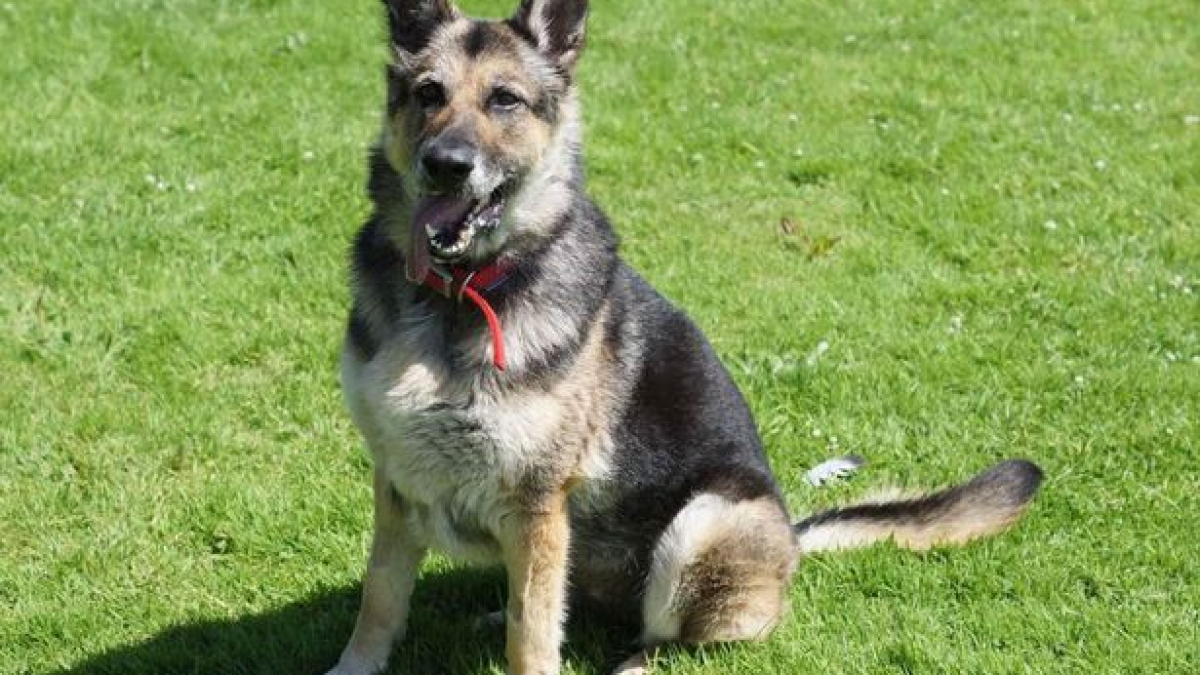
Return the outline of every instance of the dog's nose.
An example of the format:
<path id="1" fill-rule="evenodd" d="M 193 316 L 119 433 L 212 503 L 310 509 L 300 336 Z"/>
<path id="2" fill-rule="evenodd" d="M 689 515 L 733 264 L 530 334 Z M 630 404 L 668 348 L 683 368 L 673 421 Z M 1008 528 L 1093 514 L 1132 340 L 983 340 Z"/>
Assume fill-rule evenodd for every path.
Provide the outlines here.
<path id="1" fill-rule="evenodd" d="M 427 149 L 422 158 L 422 165 L 429 179 L 440 189 L 455 189 L 463 183 L 473 168 L 477 149 L 469 142 L 457 139 L 448 139 L 433 143 Z"/>

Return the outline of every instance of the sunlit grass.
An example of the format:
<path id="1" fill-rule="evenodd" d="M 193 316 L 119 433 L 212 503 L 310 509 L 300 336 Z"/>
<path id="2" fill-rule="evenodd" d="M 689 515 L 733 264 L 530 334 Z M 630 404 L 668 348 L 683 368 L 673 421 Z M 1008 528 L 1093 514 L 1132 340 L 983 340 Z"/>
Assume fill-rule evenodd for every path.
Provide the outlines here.
<path id="1" fill-rule="evenodd" d="M 1049 476 L 1032 513 L 1012 534 L 964 549 L 913 556 L 885 548 L 805 563 L 792 589 L 792 615 L 765 645 L 665 653 L 666 673 L 1189 673 L 1200 660 L 1196 529 L 1200 386 L 1200 14 L 1191 2 L 720 2 L 597 0 L 582 70 L 591 190 L 619 227 L 627 259 L 702 324 L 749 398 L 789 499 L 798 513 L 855 496 L 880 483 L 939 484 L 960 478 L 1003 456 L 1030 456 Z M 333 662 L 351 628 L 369 528 L 368 464 L 340 402 L 335 367 L 346 306 L 345 247 L 366 212 L 364 150 L 373 137 L 382 99 L 382 40 L 377 1 L 45 0 L 0 4 L 0 391 L 0 673 L 316 673 Z M 432 561 L 419 587 L 411 640 L 398 651 L 396 672 L 503 673 L 501 636 L 472 627 L 475 614 L 500 605 L 501 578 Z M 625 637 L 584 621 L 568 650 L 568 673 L 599 673 Z M 815 492 L 800 477 L 807 466 L 848 451 L 872 461 L 850 484 Z M 506 2 L 467 3 L 476 13 L 505 14 Z"/>

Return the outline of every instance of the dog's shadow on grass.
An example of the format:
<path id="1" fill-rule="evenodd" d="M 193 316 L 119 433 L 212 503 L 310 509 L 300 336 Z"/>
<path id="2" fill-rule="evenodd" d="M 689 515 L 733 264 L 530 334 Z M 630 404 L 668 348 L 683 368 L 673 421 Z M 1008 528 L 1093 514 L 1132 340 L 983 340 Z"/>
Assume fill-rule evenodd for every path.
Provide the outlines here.
<path id="1" fill-rule="evenodd" d="M 269 612 L 224 620 L 205 620 L 169 628 L 143 642 L 114 648 L 52 675 L 320 675 L 334 664 L 352 629 L 359 602 L 360 586 L 353 585 L 320 593 Z M 479 675 L 503 672 L 504 629 L 481 621 L 482 616 L 503 606 L 504 580 L 502 572 L 463 569 L 424 574 L 414 594 L 408 636 L 394 652 L 389 673 L 423 675 Z M 628 643 L 629 634 L 585 617 L 573 617 L 564 654 L 578 673 L 603 673 Z"/>

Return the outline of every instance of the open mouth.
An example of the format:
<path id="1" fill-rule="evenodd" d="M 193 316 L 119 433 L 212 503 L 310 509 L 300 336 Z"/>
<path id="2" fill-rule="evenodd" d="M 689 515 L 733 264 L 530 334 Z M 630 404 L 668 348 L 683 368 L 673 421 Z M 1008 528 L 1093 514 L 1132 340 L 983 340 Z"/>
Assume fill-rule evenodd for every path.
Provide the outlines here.
<path id="1" fill-rule="evenodd" d="M 415 281 L 423 280 L 427 273 L 431 257 L 442 263 L 452 263 L 462 258 L 480 234 L 494 229 L 499 225 L 505 204 L 505 198 L 502 188 L 496 188 L 486 201 L 450 195 L 428 195 L 420 199 L 416 205 L 411 226 L 412 259 L 409 264 L 408 277 Z"/>

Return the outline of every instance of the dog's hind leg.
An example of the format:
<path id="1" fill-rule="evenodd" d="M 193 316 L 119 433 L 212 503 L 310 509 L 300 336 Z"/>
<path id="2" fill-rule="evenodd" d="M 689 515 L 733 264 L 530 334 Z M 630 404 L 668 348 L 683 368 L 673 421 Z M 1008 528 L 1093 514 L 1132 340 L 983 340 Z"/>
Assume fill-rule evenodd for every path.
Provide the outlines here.
<path id="1" fill-rule="evenodd" d="M 689 644 L 766 639 L 786 611 L 786 587 L 795 566 L 796 551 L 790 524 L 783 509 L 770 498 L 732 501 L 715 494 L 701 494 L 688 503 L 675 517 L 655 546 L 643 604 L 643 645 L 648 648 L 671 641 Z M 644 654 L 628 660 L 616 672 L 632 675 L 646 670 Z"/>
<path id="2" fill-rule="evenodd" d="M 326 675 L 372 675 L 385 669 L 393 644 L 403 636 L 407 621 L 410 599 L 419 567 L 425 552 L 405 523 L 405 505 L 395 493 L 382 471 L 376 468 L 374 487 L 375 518 L 372 548 L 363 586 L 361 606 L 354 631 L 336 666 Z"/>

